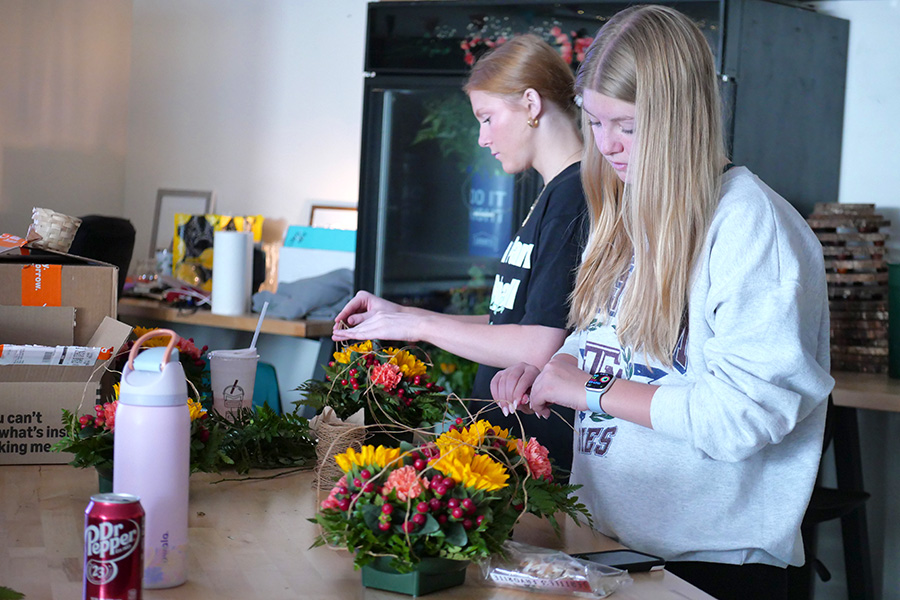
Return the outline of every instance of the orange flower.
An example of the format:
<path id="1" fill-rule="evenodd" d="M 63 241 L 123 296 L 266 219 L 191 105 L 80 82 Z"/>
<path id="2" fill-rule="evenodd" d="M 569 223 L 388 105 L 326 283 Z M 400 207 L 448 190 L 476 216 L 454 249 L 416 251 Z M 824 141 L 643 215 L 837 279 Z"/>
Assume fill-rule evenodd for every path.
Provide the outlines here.
<path id="1" fill-rule="evenodd" d="M 525 459 L 529 470 L 535 478 L 543 478 L 549 481 L 552 480 L 552 468 L 548 457 L 549 451 L 539 443 L 534 436 L 526 444 L 521 440 L 516 440 L 516 447 L 518 454 Z"/>
<path id="2" fill-rule="evenodd" d="M 402 379 L 401 370 L 398 365 L 390 363 L 387 363 L 373 366 L 371 370 L 371 379 L 373 384 L 382 384 L 386 392 L 390 392 Z"/>
<path id="3" fill-rule="evenodd" d="M 382 490 L 382 495 L 387 495 L 392 491 L 396 491 L 398 500 L 405 501 L 419 497 L 429 486 L 427 480 L 419 478 L 416 470 L 411 464 L 394 470 L 389 476 Z"/>

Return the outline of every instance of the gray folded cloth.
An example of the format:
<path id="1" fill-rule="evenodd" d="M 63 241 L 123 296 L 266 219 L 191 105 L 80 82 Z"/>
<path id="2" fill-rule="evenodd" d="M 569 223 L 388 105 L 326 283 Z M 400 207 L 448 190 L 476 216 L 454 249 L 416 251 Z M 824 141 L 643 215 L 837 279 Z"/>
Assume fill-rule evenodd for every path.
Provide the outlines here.
<path id="1" fill-rule="evenodd" d="M 307 317 L 319 319 L 333 319 L 352 296 L 353 288 L 353 271 L 349 269 L 338 269 L 318 276 L 289 282 L 280 282 L 276 293 L 265 291 L 258 292 L 252 296 L 252 311 L 261 312 L 263 305 L 268 301 L 267 316 L 291 320 L 295 320 Z"/>

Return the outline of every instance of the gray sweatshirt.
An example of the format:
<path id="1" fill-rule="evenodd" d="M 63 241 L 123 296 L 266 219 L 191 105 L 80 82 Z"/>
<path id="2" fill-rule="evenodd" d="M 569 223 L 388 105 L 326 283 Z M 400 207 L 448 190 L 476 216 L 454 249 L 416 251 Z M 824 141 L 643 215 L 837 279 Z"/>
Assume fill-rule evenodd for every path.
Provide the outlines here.
<path id="1" fill-rule="evenodd" d="M 620 345 L 614 331 L 615 314 L 607 324 L 572 333 L 560 351 L 577 357 L 581 369 L 590 372 L 606 371 L 618 377 L 660 385 L 651 403 L 652 430 L 620 419 L 603 420 L 591 412 L 577 413 L 572 482 L 585 486 L 577 494 L 591 510 L 598 530 L 630 547 L 670 559 L 742 564 L 801 565 L 804 561 L 800 526 L 819 467 L 827 397 L 835 383 L 829 374 L 829 310 L 821 246 L 803 218 L 790 205 L 745 168 L 731 168 L 723 178 L 722 195 L 694 274 L 689 301 L 688 329 L 674 354 L 675 368 L 665 367 Z"/>

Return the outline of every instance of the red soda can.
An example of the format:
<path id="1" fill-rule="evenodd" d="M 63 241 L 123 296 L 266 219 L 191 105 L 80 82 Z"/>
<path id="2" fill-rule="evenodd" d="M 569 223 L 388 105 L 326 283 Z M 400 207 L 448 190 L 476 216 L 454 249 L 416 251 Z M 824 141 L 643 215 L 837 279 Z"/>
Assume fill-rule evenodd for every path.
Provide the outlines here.
<path id="1" fill-rule="evenodd" d="M 93 495 L 85 511 L 83 600 L 141 600 L 143 569 L 143 541 L 145 513 L 137 496 L 126 494 L 105 493 Z"/>

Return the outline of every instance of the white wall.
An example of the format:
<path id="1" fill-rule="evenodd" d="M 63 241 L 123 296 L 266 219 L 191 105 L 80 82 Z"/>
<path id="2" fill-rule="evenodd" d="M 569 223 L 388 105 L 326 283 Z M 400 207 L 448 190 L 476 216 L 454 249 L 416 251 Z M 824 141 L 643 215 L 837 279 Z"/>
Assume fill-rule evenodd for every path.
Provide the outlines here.
<path id="1" fill-rule="evenodd" d="M 3 0 L 0 4 L 0 231 L 24 236 L 31 221 L 32 207 L 43 207 L 74 216 L 93 214 L 121 215 L 125 191 L 125 168 L 132 2 L 128 0 Z"/>
<path id="2" fill-rule="evenodd" d="M 134 0 L 134 14 L 124 215 L 136 223 L 151 222 L 158 188 L 213 190 L 219 214 L 256 214 L 287 219 L 291 224 L 306 224 L 311 200 L 356 205 L 358 190 L 366 5 L 365 0 L 315 2 L 291 0 Z M 135 254 L 149 253 L 149 226 L 139 229 Z"/>

